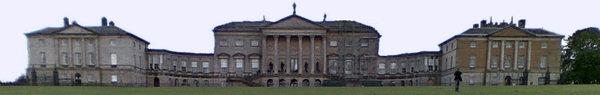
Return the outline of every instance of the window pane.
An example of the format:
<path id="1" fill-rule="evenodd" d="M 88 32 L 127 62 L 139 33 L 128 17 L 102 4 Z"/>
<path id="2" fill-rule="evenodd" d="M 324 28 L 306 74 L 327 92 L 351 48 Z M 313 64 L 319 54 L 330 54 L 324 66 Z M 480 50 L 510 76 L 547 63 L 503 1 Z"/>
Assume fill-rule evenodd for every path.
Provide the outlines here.
<path id="1" fill-rule="evenodd" d="M 549 45 L 545 42 L 543 42 L 541 46 L 541 48 L 547 48 L 547 45 Z"/>
<path id="2" fill-rule="evenodd" d="M 337 41 L 330 41 L 330 46 L 337 46 Z"/>
<path id="3" fill-rule="evenodd" d="M 546 56 L 542 56 L 540 59 L 540 68 L 545 68 L 546 66 Z"/>
<path id="4" fill-rule="evenodd" d="M 46 64 L 46 61 L 45 52 L 41 52 L 40 54 L 41 62 L 42 64 Z"/>
<path id="5" fill-rule="evenodd" d="M 219 44 L 220 42 L 220 46 L 227 46 L 227 41 L 225 40 L 220 40 Z"/>
<path id="6" fill-rule="evenodd" d="M 192 67 L 197 67 L 197 62 L 192 62 Z"/>
<path id="7" fill-rule="evenodd" d="M 470 67 L 475 67 L 476 63 L 476 56 L 475 55 L 471 55 L 470 58 Z"/>
<path id="8" fill-rule="evenodd" d="M 227 68 L 227 60 L 225 59 L 220 59 L 221 67 L 223 68 Z"/>
<path id="9" fill-rule="evenodd" d="M 236 46 L 243 46 L 243 41 L 239 40 L 235 41 Z"/>
<path id="10" fill-rule="evenodd" d="M 385 74 L 385 64 L 381 63 L 379 65 L 379 74 Z"/>
<path id="11" fill-rule="evenodd" d="M 352 68 L 353 63 L 352 60 L 346 60 L 346 62 L 345 66 L 346 64 L 345 69 L 346 69 L 345 72 L 347 74 L 352 74 L 352 72 L 353 66 Z"/>
<path id="12" fill-rule="evenodd" d="M 255 40 L 251 42 L 251 45 L 254 46 L 258 46 L 259 44 L 259 42 Z"/>
<path id="13" fill-rule="evenodd" d="M 111 82 L 117 82 L 118 80 L 117 79 L 117 75 L 112 75 L 111 80 Z"/>
<path id="14" fill-rule="evenodd" d="M 252 68 L 258 68 L 259 64 L 259 60 L 257 59 L 252 59 Z"/>
<path id="15" fill-rule="evenodd" d="M 397 63 L 391 63 L 390 65 L 391 73 L 397 73 L 396 64 Z"/>
<path id="16" fill-rule="evenodd" d="M 512 56 L 506 56 L 505 59 L 504 63 L 505 61 L 504 67 L 506 68 L 510 68 L 511 62 L 511 60 Z"/>
<path id="17" fill-rule="evenodd" d="M 498 42 L 494 42 L 492 46 L 494 48 L 498 48 Z"/>
<path id="18" fill-rule="evenodd" d="M 117 65 L 117 55 L 114 53 L 112 53 L 111 56 L 111 65 Z"/>
<path id="19" fill-rule="evenodd" d="M 95 54 L 93 53 L 88 53 L 88 64 L 93 65 L 95 62 Z"/>
<path id="20" fill-rule="evenodd" d="M 518 57 L 518 68 L 523 68 L 524 66 L 525 59 L 524 55 L 522 55 Z"/>
<path id="21" fill-rule="evenodd" d="M 236 67 L 238 68 L 242 68 L 243 66 L 243 60 L 241 59 L 236 59 Z"/>
<path id="22" fill-rule="evenodd" d="M 492 56 L 492 63 L 491 67 L 494 68 L 496 68 L 498 64 L 498 59 L 497 55 L 493 55 L 495 56 Z"/>

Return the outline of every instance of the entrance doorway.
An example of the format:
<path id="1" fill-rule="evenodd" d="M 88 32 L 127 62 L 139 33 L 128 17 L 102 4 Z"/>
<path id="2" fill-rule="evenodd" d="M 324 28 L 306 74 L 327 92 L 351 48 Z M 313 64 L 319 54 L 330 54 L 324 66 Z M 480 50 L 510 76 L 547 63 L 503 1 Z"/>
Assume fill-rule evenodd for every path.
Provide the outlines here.
<path id="1" fill-rule="evenodd" d="M 154 80 L 154 87 L 159 87 L 160 86 L 160 82 L 159 78 L 155 77 Z"/>
<path id="2" fill-rule="evenodd" d="M 510 76 L 506 76 L 505 79 L 505 85 L 511 85 L 512 84 L 511 81 L 512 80 Z"/>
<path id="3" fill-rule="evenodd" d="M 81 75 L 78 73 L 76 73 L 75 76 L 75 81 L 74 85 L 77 86 L 81 86 Z"/>

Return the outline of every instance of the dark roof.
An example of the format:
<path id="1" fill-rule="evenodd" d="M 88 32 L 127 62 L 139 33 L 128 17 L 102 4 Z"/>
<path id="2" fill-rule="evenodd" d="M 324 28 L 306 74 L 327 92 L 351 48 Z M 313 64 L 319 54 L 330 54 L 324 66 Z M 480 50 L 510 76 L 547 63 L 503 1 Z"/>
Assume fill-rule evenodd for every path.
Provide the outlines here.
<path id="1" fill-rule="evenodd" d="M 297 15 L 290 15 L 276 22 L 266 21 L 252 21 L 232 22 L 221 25 L 218 26 L 213 29 L 213 32 L 230 31 L 235 31 L 256 32 L 260 32 L 262 27 L 263 28 L 269 25 L 274 24 L 289 18 L 293 17 L 297 17 L 303 19 L 312 23 L 318 25 L 322 26 L 326 28 L 330 31 L 338 32 L 339 31 L 363 32 L 373 32 L 377 34 L 377 35 L 381 37 L 377 30 L 370 26 L 354 21 L 345 20 L 333 21 L 327 21 L 315 22 L 302 17 Z"/>
<path id="2" fill-rule="evenodd" d="M 81 26 L 77 24 L 73 24 L 66 27 L 48 27 L 35 31 L 29 33 L 25 33 L 26 36 L 35 35 L 45 35 L 54 34 L 63 30 L 68 29 L 68 28 L 77 26 L 93 32 L 96 34 L 103 35 L 128 35 L 145 42 L 146 43 L 150 44 L 149 42 L 139 37 L 120 28 L 115 26 Z"/>
<path id="3" fill-rule="evenodd" d="M 214 32 L 221 31 L 260 31 L 260 27 L 267 25 L 273 22 L 267 21 L 244 21 L 242 22 L 231 22 L 226 24 L 220 25 L 214 28 L 213 30 Z"/>
<path id="4" fill-rule="evenodd" d="M 165 52 L 173 54 L 188 55 L 207 55 L 212 56 L 215 54 L 211 53 L 196 53 L 184 52 L 180 52 L 172 51 L 164 49 L 148 49 L 148 52 Z"/>
<path id="5" fill-rule="evenodd" d="M 411 56 L 425 54 L 439 54 L 442 52 L 438 51 L 422 51 L 418 52 L 408 53 L 393 55 L 384 55 L 379 57 L 396 57 L 407 56 Z"/>
<path id="6" fill-rule="evenodd" d="M 557 36 L 555 37 L 565 36 L 539 28 L 520 28 L 513 25 L 510 26 L 504 27 L 490 27 L 476 28 L 472 28 L 467 30 L 459 35 L 468 36 L 473 36 L 478 35 L 489 36 L 489 34 L 492 34 L 500 31 L 506 29 L 513 27 L 520 30 L 525 30 L 523 31 L 527 32 L 536 36 Z"/>
<path id="7" fill-rule="evenodd" d="M 505 29 L 512 28 L 510 27 L 525 31 L 526 32 L 533 35 L 535 37 L 549 37 L 554 38 L 558 37 L 559 38 L 563 38 L 564 36 L 544 29 L 538 28 L 520 28 L 513 25 L 509 25 L 511 26 L 501 27 L 491 27 L 473 28 L 469 29 L 462 33 L 454 36 L 439 44 L 438 46 L 440 46 L 457 37 L 488 37 L 492 34 L 496 33 Z"/>

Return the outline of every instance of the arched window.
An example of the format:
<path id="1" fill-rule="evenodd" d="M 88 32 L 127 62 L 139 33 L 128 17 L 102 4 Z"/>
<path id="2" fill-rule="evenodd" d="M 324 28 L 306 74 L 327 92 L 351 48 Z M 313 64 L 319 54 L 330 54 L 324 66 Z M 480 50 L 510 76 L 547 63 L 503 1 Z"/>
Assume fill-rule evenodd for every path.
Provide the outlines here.
<path id="1" fill-rule="evenodd" d="M 304 68 L 304 72 L 307 73 L 309 72 L 309 68 L 308 70 L 309 67 L 309 64 L 306 62 L 305 61 Z"/>
<path id="2" fill-rule="evenodd" d="M 321 69 L 320 71 L 320 66 L 319 62 L 316 62 L 315 65 L 315 71 L 316 73 L 320 73 Z"/>
<path id="3" fill-rule="evenodd" d="M 403 81 L 401 81 L 401 86 L 405 86 L 405 82 Z"/>
<path id="4" fill-rule="evenodd" d="M 204 80 L 204 87 L 210 87 L 210 82 L 208 80 Z"/>
<path id="5" fill-rule="evenodd" d="M 274 66 L 272 62 L 270 62 L 269 65 L 269 67 L 267 71 L 268 73 L 272 73 L 274 68 Z"/>
<path id="6" fill-rule="evenodd" d="M 321 86 L 321 80 L 317 79 L 315 81 L 315 87 L 317 87 Z"/>
<path id="7" fill-rule="evenodd" d="M 298 81 L 296 79 L 292 79 L 290 83 L 290 86 L 293 87 L 298 87 Z"/>
<path id="8" fill-rule="evenodd" d="M 176 80 L 175 78 L 174 86 L 177 87 L 180 85 L 177 83 L 179 83 L 177 78 Z"/>
<path id="9" fill-rule="evenodd" d="M 280 79 L 279 82 L 279 87 L 285 87 L 285 83 L 286 84 L 284 79 Z"/>
<path id="10" fill-rule="evenodd" d="M 308 79 L 304 79 L 302 83 L 303 85 L 301 86 L 305 87 L 309 87 L 310 85 L 310 83 Z"/>
<path id="11" fill-rule="evenodd" d="M 286 72 L 285 64 L 282 62 L 281 61 L 279 71 L 280 73 L 285 72 Z"/>
<path id="12" fill-rule="evenodd" d="M 189 86 L 188 82 L 187 84 L 187 79 L 183 79 L 181 86 Z"/>
<path id="13" fill-rule="evenodd" d="M 268 79 L 267 82 L 267 87 L 273 87 L 274 83 L 272 79 Z"/>

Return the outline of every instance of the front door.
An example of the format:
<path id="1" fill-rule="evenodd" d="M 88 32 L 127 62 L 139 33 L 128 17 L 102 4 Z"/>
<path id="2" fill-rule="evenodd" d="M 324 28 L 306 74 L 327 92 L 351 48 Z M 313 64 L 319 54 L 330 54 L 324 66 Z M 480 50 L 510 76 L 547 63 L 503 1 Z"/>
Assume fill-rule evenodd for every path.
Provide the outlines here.
<path id="1" fill-rule="evenodd" d="M 75 76 L 75 81 L 74 86 L 80 86 L 81 84 L 81 75 L 78 73 L 76 73 Z"/>

